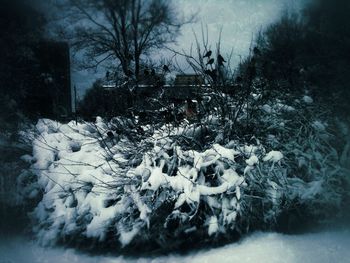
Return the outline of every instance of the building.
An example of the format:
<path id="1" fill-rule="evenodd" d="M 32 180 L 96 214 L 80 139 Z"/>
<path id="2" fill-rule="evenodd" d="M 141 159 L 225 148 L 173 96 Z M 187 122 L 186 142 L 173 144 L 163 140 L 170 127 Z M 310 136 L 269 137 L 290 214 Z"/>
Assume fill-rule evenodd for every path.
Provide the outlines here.
<path id="1" fill-rule="evenodd" d="M 177 86 L 199 86 L 205 84 L 205 82 L 202 76 L 197 74 L 177 74 L 175 80 L 174 85 Z"/>
<path id="2" fill-rule="evenodd" d="M 194 117 L 199 111 L 200 113 L 199 107 L 205 96 L 212 94 L 214 88 L 210 85 L 205 83 L 203 76 L 194 74 L 179 74 L 176 77 L 173 85 L 159 85 L 150 83 L 134 85 L 123 85 L 119 86 L 103 85 L 106 96 L 105 95 L 106 103 L 110 104 L 109 109 L 118 115 L 122 115 L 128 112 L 132 112 L 137 115 L 141 113 L 142 115 L 146 114 L 153 114 L 161 112 L 177 111 L 181 110 L 184 115 Z M 220 86 L 214 86 L 216 91 L 221 90 L 221 92 L 232 95 L 236 89 L 236 87 L 232 85 L 222 85 Z"/>

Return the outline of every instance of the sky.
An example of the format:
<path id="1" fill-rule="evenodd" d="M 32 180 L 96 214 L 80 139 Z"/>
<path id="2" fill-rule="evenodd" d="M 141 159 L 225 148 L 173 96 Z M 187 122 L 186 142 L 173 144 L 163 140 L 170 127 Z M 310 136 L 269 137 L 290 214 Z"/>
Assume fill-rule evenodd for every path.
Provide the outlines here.
<path id="1" fill-rule="evenodd" d="M 177 44 L 171 47 L 179 51 L 183 50 L 188 51 L 195 40 L 194 33 L 201 38 L 201 26 L 208 27 L 208 33 L 211 44 L 214 50 L 219 37 L 219 33 L 222 27 L 221 50 L 223 54 L 229 54 L 233 49 L 232 66 L 237 65 L 241 57 L 245 57 L 249 52 L 249 47 L 257 32 L 278 19 L 285 10 L 300 10 L 307 0 L 173 0 L 178 9 L 179 13 L 188 16 L 193 13 L 197 13 L 197 18 L 195 23 L 186 25 L 182 28 L 180 36 L 177 39 Z M 72 84 L 77 86 L 78 98 L 81 98 L 87 89 L 91 87 L 93 82 L 98 78 L 104 76 L 105 72 L 101 67 L 97 72 L 77 70 L 73 64 L 72 73 Z M 164 51 L 160 54 L 166 57 L 171 55 L 168 51 Z M 180 59 L 179 63 L 186 69 L 185 62 Z"/>

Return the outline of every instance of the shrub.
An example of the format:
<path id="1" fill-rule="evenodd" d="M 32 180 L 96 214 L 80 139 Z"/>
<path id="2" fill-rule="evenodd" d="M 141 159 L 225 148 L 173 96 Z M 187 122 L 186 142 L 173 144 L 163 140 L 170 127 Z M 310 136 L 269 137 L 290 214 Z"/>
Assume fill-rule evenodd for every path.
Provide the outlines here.
<path id="1" fill-rule="evenodd" d="M 311 103 L 311 98 L 306 95 L 300 99 L 294 100 L 292 106 L 279 101 L 257 107 L 253 120 L 255 125 L 261 129 L 255 137 L 231 138 L 225 131 L 225 125 L 214 114 L 201 123 L 183 123 L 177 127 L 170 124 L 155 126 L 150 125 L 138 126 L 137 122 L 121 118 L 106 122 L 98 118 L 96 123 L 70 123 L 65 125 L 49 120 L 40 120 L 37 125 L 38 134 L 33 141 L 33 154 L 36 160 L 30 169 L 37 175 L 37 183 L 32 185 L 43 190 L 44 195 L 32 215 L 36 223 L 34 231 L 43 243 L 67 243 L 82 245 L 89 241 L 97 246 L 144 250 L 155 249 L 169 250 L 182 248 L 191 241 L 199 245 L 232 239 L 252 229 L 276 229 L 284 221 L 280 218 L 296 214 L 307 215 L 313 220 L 324 220 L 341 213 L 350 179 L 340 163 L 337 151 L 331 146 L 332 136 L 328 131 L 330 127 L 317 113 L 319 109 Z M 246 108 L 237 124 L 245 121 Z M 254 95 L 252 101 L 258 99 Z"/>

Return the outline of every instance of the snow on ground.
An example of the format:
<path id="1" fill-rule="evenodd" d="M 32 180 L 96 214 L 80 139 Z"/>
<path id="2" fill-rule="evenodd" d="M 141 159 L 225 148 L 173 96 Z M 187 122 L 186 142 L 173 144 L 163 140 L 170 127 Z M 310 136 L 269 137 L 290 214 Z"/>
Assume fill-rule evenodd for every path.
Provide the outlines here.
<path id="1" fill-rule="evenodd" d="M 241 263 L 250 262 L 272 263 L 276 262 L 295 263 L 299 262 L 308 263 L 333 263 L 350 262 L 350 230 L 337 231 L 333 231 L 314 233 L 299 235 L 285 235 L 274 233 L 255 233 L 244 239 L 240 242 L 213 249 L 199 251 L 186 256 L 173 255 L 150 258 L 131 258 L 107 256 L 90 256 L 85 254 L 81 254 L 74 249 L 44 248 L 39 246 L 33 242 L 27 241 L 22 238 L 10 238 L 8 239 L 0 238 L 0 263 L 42 263 L 46 262 L 55 263 L 72 263 L 76 262 L 93 263 L 109 263 L 132 262 L 143 263 L 150 262 L 154 263 L 167 262 L 188 262 L 195 263 L 216 262 L 220 263 L 231 262 L 237 262 Z"/>

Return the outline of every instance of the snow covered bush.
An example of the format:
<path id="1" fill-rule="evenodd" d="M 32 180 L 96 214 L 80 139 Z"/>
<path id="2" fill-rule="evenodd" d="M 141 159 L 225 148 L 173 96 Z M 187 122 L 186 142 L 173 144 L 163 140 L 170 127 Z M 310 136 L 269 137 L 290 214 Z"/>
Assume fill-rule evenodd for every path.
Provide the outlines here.
<path id="1" fill-rule="evenodd" d="M 349 177 L 349 168 L 343 160 L 349 159 L 349 151 L 348 146 L 349 132 L 341 132 L 339 125 L 349 127 L 345 123 L 333 117 L 329 110 L 314 102 L 310 96 L 306 95 L 299 98 L 290 95 L 283 99 L 278 99 L 261 107 L 263 114 L 259 114 L 255 125 L 261 128 L 261 133 L 257 135 L 266 146 L 276 148 L 285 153 L 284 163 L 288 171 L 288 197 L 284 205 L 285 213 L 289 215 L 297 215 L 299 220 L 296 224 L 308 217 L 310 222 L 325 221 L 344 214 L 344 208 L 348 203 Z"/>
<path id="2" fill-rule="evenodd" d="M 324 216 L 339 208 L 343 194 L 336 185 L 344 178 L 342 168 L 336 166 L 336 154 L 329 145 L 319 142 L 320 138 L 327 139 L 330 135 L 323 128 L 324 124 L 313 121 L 304 134 L 286 135 L 286 126 L 271 126 L 264 140 L 252 139 L 249 144 L 242 140 L 232 140 L 222 145 L 217 143 L 220 132 L 214 131 L 213 141 L 201 149 L 194 146 L 198 143 L 190 141 L 199 139 L 203 130 L 210 130 L 210 121 L 205 129 L 200 126 L 184 124 L 177 127 L 166 125 L 156 129 L 150 125 L 138 126 L 133 122 L 119 118 L 106 122 L 99 118 L 95 123 L 73 123 L 63 124 L 45 119 L 40 120 L 36 126 L 37 132 L 33 139 L 33 157 L 26 156 L 26 160 L 32 163 L 30 171 L 22 174 L 19 178 L 29 181 L 23 192 L 28 198 L 43 197 L 31 215 L 34 221 L 34 230 L 42 244 L 69 243 L 83 245 L 90 243 L 101 246 L 138 249 L 176 249 L 192 242 L 200 244 L 222 240 L 231 240 L 251 229 L 272 229 L 279 224 L 282 215 L 294 213 L 294 209 L 305 209 L 307 215 Z M 137 133 L 142 133 L 142 140 L 137 140 Z M 274 122 L 270 112 L 267 117 Z M 33 174 L 38 179 L 33 183 Z M 301 136 L 301 142 L 294 136 Z M 120 130 L 125 127 L 127 133 Z"/>
<path id="3" fill-rule="evenodd" d="M 286 174 L 277 173 L 283 156 L 278 150 L 267 153 L 262 145 L 243 145 L 235 140 L 224 146 L 215 144 L 203 151 L 183 149 L 176 139 L 182 136 L 185 131 L 180 127 L 169 132 L 168 127 L 161 128 L 143 141 L 144 145 L 150 144 L 139 155 L 139 159 L 133 154 L 135 145 L 124 136 L 117 138 L 108 134 L 111 123 L 105 123 L 100 119 L 94 124 L 76 124 L 72 122 L 65 125 L 46 119 L 41 119 L 36 126 L 39 133 L 33 140 L 33 157 L 26 159 L 33 163 L 30 170 L 37 175 L 37 182 L 26 186 L 25 193 L 30 197 L 42 193 L 42 199 L 32 214 L 35 223 L 34 230 L 42 242 L 46 244 L 69 241 L 82 242 L 89 239 L 107 243 L 113 241 L 115 246 L 119 246 L 146 244 L 151 241 L 156 243 L 158 247 L 167 247 L 167 241 L 173 241 L 175 245 L 184 242 L 186 236 L 204 240 L 214 239 L 224 234 L 244 232 L 247 224 L 247 219 L 252 213 L 266 221 L 278 214 L 278 195 L 269 195 L 265 201 L 270 205 L 261 206 L 261 210 L 253 210 L 250 205 L 253 198 L 252 187 L 254 181 L 259 180 L 259 189 L 264 193 L 276 191 L 275 185 L 281 183 Z M 267 167 L 272 176 L 252 172 L 261 165 Z M 269 180 L 260 180 L 257 176 L 269 177 Z M 260 193 L 254 193 L 261 199 Z M 146 132 L 148 127 L 143 127 Z"/>
<path id="4" fill-rule="evenodd" d="M 65 243 L 83 246 L 87 244 L 105 247 L 142 250 L 161 249 L 177 249 L 193 243 L 200 244 L 231 240 L 252 229 L 272 229 L 283 223 L 283 217 L 288 217 L 297 211 L 301 215 L 324 219 L 331 214 L 337 214 L 341 209 L 349 179 L 346 171 L 339 161 L 339 154 L 331 144 L 332 136 L 328 131 L 328 124 L 318 114 L 310 100 L 295 100 L 288 103 L 282 100 L 253 104 L 262 97 L 252 94 L 249 100 L 250 104 L 241 109 L 238 117 L 233 120 L 214 114 L 205 116 L 198 122 L 184 122 L 177 126 L 171 124 L 141 125 L 134 120 L 118 117 L 108 122 L 98 117 L 95 123 L 74 123 L 63 124 L 47 119 L 40 119 L 33 134 L 25 133 L 32 136 L 33 156 L 24 158 L 32 164 L 31 169 L 20 176 L 23 195 L 41 199 L 32 214 L 34 222 L 34 231 L 43 244 Z M 248 115 L 254 116 L 248 119 L 257 127 L 254 131 L 257 135 L 240 137 Z"/>

